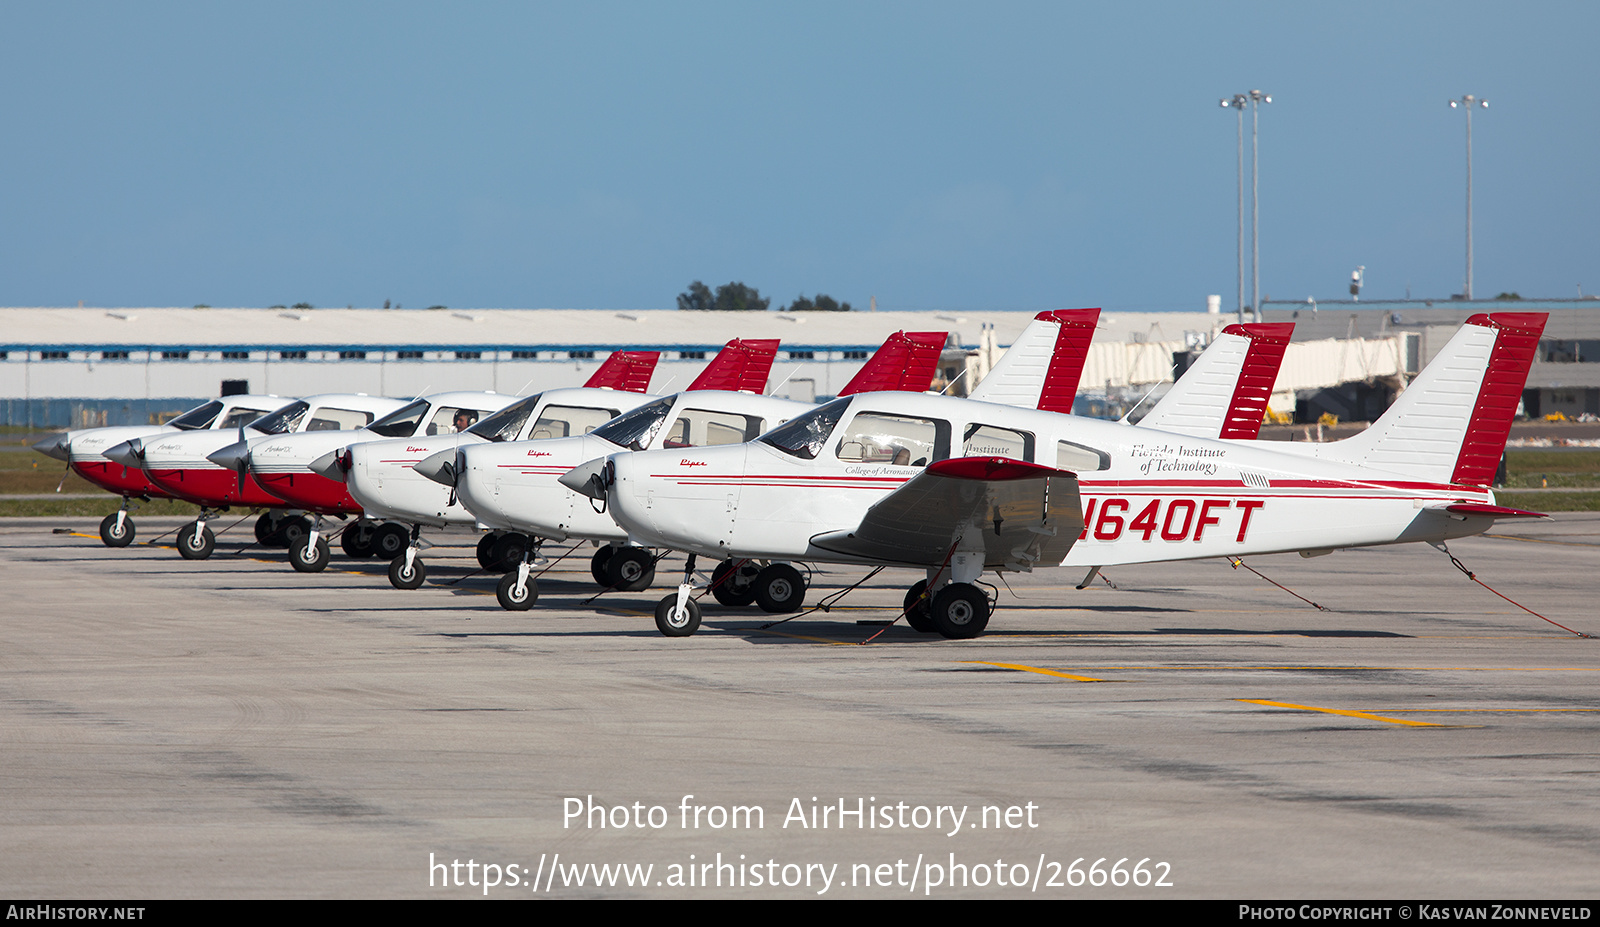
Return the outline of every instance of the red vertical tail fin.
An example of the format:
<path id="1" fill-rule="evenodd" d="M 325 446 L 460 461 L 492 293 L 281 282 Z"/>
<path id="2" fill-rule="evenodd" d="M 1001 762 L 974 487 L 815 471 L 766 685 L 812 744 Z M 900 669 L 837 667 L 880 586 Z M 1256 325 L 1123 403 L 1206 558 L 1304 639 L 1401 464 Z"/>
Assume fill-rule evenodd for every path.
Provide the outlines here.
<path id="1" fill-rule="evenodd" d="M 584 385 L 588 388 L 604 388 L 642 393 L 646 392 L 660 355 L 659 351 L 641 352 L 620 351 L 611 353 Z"/>
<path id="2" fill-rule="evenodd" d="M 1070 414 L 1098 319 L 1100 308 L 1040 312 L 1006 352 L 992 370 L 969 394 L 971 399 Z"/>
<path id="3" fill-rule="evenodd" d="M 706 368 L 689 386 L 688 390 L 718 390 L 739 391 L 759 394 L 764 392 L 768 377 L 781 339 L 735 339 L 728 342 Z"/>
<path id="4" fill-rule="evenodd" d="M 838 395 L 843 396 L 864 392 L 899 391 L 921 392 L 928 389 L 937 371 L 939 357 L 948 339 L 948 332 L 912 332 L 898 331 L 889 337 Z"/>

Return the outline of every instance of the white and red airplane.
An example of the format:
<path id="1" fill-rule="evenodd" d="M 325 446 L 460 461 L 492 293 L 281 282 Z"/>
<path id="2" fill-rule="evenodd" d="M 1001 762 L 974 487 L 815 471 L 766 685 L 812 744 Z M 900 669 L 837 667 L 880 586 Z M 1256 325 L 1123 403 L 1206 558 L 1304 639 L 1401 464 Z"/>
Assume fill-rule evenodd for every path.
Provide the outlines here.
<path id="1" fill-rule="evenodd" d="M 330 560 L 329 542 L 323 535 L 324 517 L 358 517 L 340 533 L 341 546 L 347 555 L 356 558 L 380 556 L 387 560 L 396 557 L 409 542 L 409 529 L 398 524 L 379 525 L 363 516 L 363 511 L 349 494 L 345 484 L 309 470 L 309 465 L 324 455 L 354 444 L 391 438 L 411 438 L 457 434 L 515 401 L 517 397 L 485 392 L 452 391 L 423 397 L 359 429 L 311 430 L 290 434 L 250 437 L 208 455 L 209 461 L 243 475 L 249 474 L 259 486 L 291 507 L 314 515 L 309 532 L 289 543 L 289 562 L 299 572 L 321 572 Z"/>
<path id="2" fill-rule="evenodd" d="M 1026 571 L 1051 564 L 1086 568 L 1090 579 L 1104 565 L 1298 551 L 1313 555 L 1338 548 L 1448 539 L 1479 534 L 1499 519 L 1538 515 L 1497 505 L 1490 487 L 1547 315 L 1538 313 L 1497 313 L 1472 317 L 1378 421 L 1360 435 L 1324 444 L 1212 439 L 1069 416 L 908 394 L 872 394 L 835 400 L 744 445 L 610 455 L 562 478 L 604 500 L 633 542 L 718 557 L 892 565 L 924 569 L 926 577 L 905 596 L 909 624 L 953 638 L 975 637 L 986 627 L 993 605 L 976 580 L 987 570 Z M 693 556 L 681 586 L 656 606 L 657 627 L 670 637 L 690 634 L 699 626 L 699 608 L 690 598 Z"/>
<path id="3" fill-rule="evenodd" d="M 1216 437 L 1226 429 L 1230 437 L 1255 438 L 1293 327 L 1291 323 L 1229 325 L 1145 418 L 1163 429 L 1204 437 Z M 968 397 L 974 401 L 1070 414 L 1101 310 L 1096 308 L 1040 312 Z M 797 609 L 807 588 L 801 573 L 790 564 L 750 558 L 724 559 L 711 574 L 711 594 L 722 604 L 734 607 L 755 603 L 770 613 Z M 524 505 L 524 519 L 538 519 L 541 506 Z M 618 526 L 604 536 L 626 535 Z M 569 488 L 580 488 L 565 477 L 561 482 Z M 647 553 L 638 560 L 650 564 Z M 592 527 L 590 537 L 601 533 Z"/>
<path id="4" fill-rule="evenodd" d="M 202 507 L 196 521 L 177 532 L 178 552 L 187 559 L 209 558 L 216 540 L 206 523 L 218 510 L 234 506 L 270 508 L 256 523 L 256 540 L 266 543 L 275 536 L 289 541 L 283 501 L 260 487 L 252 478 L 211 462 L 207 456 L 243 438 L 311 430 L 335 430 L 359 428 L 405 405 L 405 401 L 357 394 L 326 394 L 293 401 L 233 432 L 221 430 L 189 431 L 134 439 L 104 450 L 104 456 L 115 462 L 142 469 L 152 483 L 170 495 Z"/>
<path id="5" fill-rule="evenodd" d="M 458 435 L 400 441 L 378 441 L 357 445 L 312 462 L 313 471 L 346 483 L 352 497 L 370 517 L 408 525 L 411 542 L 390 564 L 389 579 L 397 589 L 419 588 L 426 576 L 426 567 L 418 554 L 427 544 L 421 539 L 421 528 L 476 528 L 479 520 L 458 501 L 453 486 L 442 485 L 414 470 L 424 458 L 461 447 L 583 435 L 612 419 L 660 397 L 645 393 L 660 352 L 619 352 L 612 355 L 583 388 L 547 390 L 508 407 Z M 700 388 L 737 390 L 763 386 L 779 346 L 778 339 L 733 340 L 727 343 L 694 381 Z M 520 533 L 495 528 L 478 540 L 478 561 L 485 570 L 506 570 L 521 560 L 530 540 Z"/>
<path id="6" fill-rule="evenodd" d="M 141 469 L 108 459 L 102 454 L 105 450 L 133 439 L 192 430 L 233 430 L 281 406 L 287 398 L 268 395 L 236 394 L 215 399 L 187 411 L 162 425 L 107 426 L 69 431 L 33 445 L 35 450 L 68 463 L 71 470 L 89 482 L 123 498 L 121 507 L 101 521 L 100 536 L 106 547 L 125 547 L 133 541 L 137 528 L 130 517 L 133 499 L 169 499 L 173 497 L 151 482 Z"/>
<path id="7" fill-rule="evenodd" d="M 814 404 L 761 395 L 768 371 L 763 367 L 736 390 L 696 381 L 688 390 L 644 404 L 586 434 L 520 442 L 466 446 L 431 457 L 415 466 L 418 472 L 454 487 L 459 501 L 475 515 L 479 524 L 515 532 L 537 539 L 517 565 L 503 577 L 496 592 L 503 608 L 524 611 L 538 599 L 538 590 L 528 572 L 538 544 L 544 541 L 590 540 L 599 546 L 591 562 L 591 573 L 600 586 L 638 592 L 654 581 L 656 555 L 642 547 L 624 546 L 628 536 L 593 502 L 558 482 L 558 478 L 582 462 L 622 450 L 702 447 L 743 443 L 785 421 L 816 408 Z M 948 332 L 901 332 L 891 335 L 842 390 L 840 396 L 875 390 L 925 390 L 932 383 Z M 802 586 L 787 589 L 786 596 L 803 595 Z"/>

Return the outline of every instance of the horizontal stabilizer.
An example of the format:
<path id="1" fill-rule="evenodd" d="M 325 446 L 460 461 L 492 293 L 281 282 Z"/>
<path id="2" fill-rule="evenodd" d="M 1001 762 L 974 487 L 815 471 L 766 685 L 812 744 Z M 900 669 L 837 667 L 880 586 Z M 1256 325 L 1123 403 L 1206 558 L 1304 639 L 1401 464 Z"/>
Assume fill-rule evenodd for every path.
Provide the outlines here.
<path id="1" fill-rule="evenodd" d="M 716 390 L 739 391 L 757 394 L 764 393 L 768 377 L 780 343 L 780 339 L 735 339 L 728 342 L 698 377 L 689 385 L 688 390 Z"/>
<path id="2" fill-rule="evenodd" d="M 599 368 L 584 385 L 589 388 L 604 388 L 642 393 L 646 392 L 660 355 L 658 351 L 641 352 L 621 351 L 610 354 Z"/>
<path id="3" fill-rule="evenodd" d="M 1462 502 L 1448 505 L 1443 507 L 1445 511 L 1455 514 L 1499 519 L 1506 518 L 1549 518 L 1547 514 L 1516 509 L 1502 506 L 1479 503 Z"/>
<path id="4" fill-rule="evenodd" d="M 948 332 L 912 332 L 898 331 L 891 335 L 838 395 L 845 396 L 865 392 L 898 391 L 923 392 L 929 388 L 936 373 L 940 355 L 948 339 Z"/>

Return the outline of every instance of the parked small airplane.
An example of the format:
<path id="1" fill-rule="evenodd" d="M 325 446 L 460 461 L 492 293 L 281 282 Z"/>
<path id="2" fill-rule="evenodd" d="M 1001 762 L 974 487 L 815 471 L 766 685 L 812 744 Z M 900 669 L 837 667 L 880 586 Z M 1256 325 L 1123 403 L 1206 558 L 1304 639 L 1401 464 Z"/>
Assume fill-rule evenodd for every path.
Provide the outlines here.
<path id="1" fill-rule="evenodd" d="M 1354 437 L 1323 444 L 1212 439 L 1063 415 L 909 394 L 872 394 L 835 400 L 744 445 L 617 454 L 579 467 L 562 480 L 606 502 L 633 542 L 715 557 L 895 565 L 924 569 L 926 578 L 909 589 L 904 602 L 909 624 L 953 638 L 975 637 L 987 626 L 993 603 L 976 581 L 987 569 L 1021 571 L 1054 564 L 1087 568 L 1087 582 L 1104 565 L 1297 551 L 1311 556 L 1338 548 L 1418 541 L 1437 542 L 1482 533 L 1497 519 L 1538 515 L 1497 505 L 1490 487 L 1547 316 L 1539 312 L 1474 315 L 1374 425 Z M 690 635 L 699 625 L 699 608 L 692 598 L 693 555 L 678 591 L 657 604 L 656 625 L 668 636 Z"/>
<path id="2" fill-rule="evenodd" d="M 421 536 L 421 528 L 471 528 L 480 525 L 476 517 L 456 500 L 454 487 L 441 485 L 413 469 L 423 458 L 460 447 L 585 434 L 617 416 L 660 397 L 644 393 L 658 360 L 659 352 L 619 352 L 612 355 L 584 388 L 547 390 L 512 405 L 458 435 L 359 444 L 318 459 L 310 466 L 315 472 L 346 483 L 352 497 L 370 517 L 407 525 L 411 544 L 390 563 L 389 579 L 396 588 L 415 589 L 425 581 L 426 567 L 419 555 L 426 545 Z M 764 384 L 780 343 L 775 339 L 733 340 L 726 344 L 693 383 L 708 389 L 743 389 Z M 478 563 L 486 570 L 504 571 L 521 560 L 530 540 L 520 533 L 495 529 L 478 540 Z"/>
<path id="3" fill-rule="evenodd" d="M 32 445 L 35 449 L 55 459 L 67 461 L 72 470 L 87 481 L 122 497 L 122 505 L 100 523 L 100 537 L 107 547 L 125 547 L 133 541 L 137 529 L 131 518 L 132 499 L 174 498 L 151 482 L 141 469 L 107 459 L 102 451 L 132 439 L 193 430 L 232 430 L 281 406 L 287 399 L 278 396 L 235 394 L 204 403 L 160 425 L 109 426 L 68 431 Z"/>
<path id="4" fill-rule="evenodd" d="M 243 437 L 283 434 L 300 431 L 356 429 L 407 404 L 402 400 L 354 394 L 327 394 L 294 401 L 233 431 L 192 431 L 134 439 L 106 449 L 104 456 L 113 461 L 142 470 L 156 486 L 172 496 L 201 506 L 197 520 L 177 532 L 178 552 L 187 559 L 209 558 L 216 540 L 206 523 L 218 510 L 237 505 L 273 509 L 259 518 L 255 527 L 257 540 L 265 543 L 291 529 L 286 518 L 303 519 L 303 516 L 285 516 L 283 500 L 264 491 L 254 480 L 211 462 L 207 456 Z"/>
<path id="5" fill-rule="evenodd" d="M 411 535 L 407 527 L 391 523 L 381 525 L 363 516 L 363 511 L 349 494 L 345 484 L 309 470 L 309 464 L 323 455 L 351 445 L 388 438 L 409 438 L 457 434 L 517 399 L 492 393 L 455 391 L 424 396 L 360 429 L 328 431 L 322 430 L 244 439 L 207 456 L 211 462 L 234 471 L 243 479 L 247 473 L 259 486 L 294 508 L 314 515 L 309 533 L 289 543 L 289 563 L 299 572 L 321 572 L 330 560 L 329 544 L 322 531 L 325 516 L 359 518 L 340 533 L 341 546 L 347 555 L 357 558 L 379 556 L 389 561 L 405 549 Z"/>
<path id="6" fill-rule="evenodd" d="M 816 408 L 814 404 L 761 395 L 767 373 L 762 369 L 759 382 L 751 377 L 740 391 L 707 386 L 699 380 L 686 391 L 658 399 L 622 415 L 586 434 L 522 442 L 472 445 L 434 455 L 416 465 L 417 472 L 455 488 L 459 500 L 482 524 L 536 538 L 514 569 L 506 573 L 496 592 L 503 608 L 523 611 L 537 601 L 538 589 L 528 572 L 539 543 L 548 540 L 591 540 L 599 546 L 591 561 L 591 574 L 602 587 L 636 591 L 649 587 L 654 578 L 657 557 L 647 549 L 625 545 L 628 538 L 608 515 L 556 480 L 579 463 L 618 451 L 742 444 L 781 422 Z M 866 390 L 925 390 L 930 385 L 948 336 L 946 332 L 896 332 L 874 353 L 840 393 L 847 396 Z M 804 593 L 804 586 L 787 591 L 795 597 Z"/>

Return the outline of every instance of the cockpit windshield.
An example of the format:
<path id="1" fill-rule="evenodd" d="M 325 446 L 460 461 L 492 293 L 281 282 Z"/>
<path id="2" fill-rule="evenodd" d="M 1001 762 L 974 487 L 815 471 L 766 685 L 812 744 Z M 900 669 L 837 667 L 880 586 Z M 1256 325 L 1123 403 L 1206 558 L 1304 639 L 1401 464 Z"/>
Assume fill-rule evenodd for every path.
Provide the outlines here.
<path id="1" fill-rule="evenodd" d="M 851 398 L 847 397 L 834 400 L 810 412 L 805 413 L 770 431 L 757 439 L 788 454 L 805 459 L 815 459 L 826 443 L 827 439 L 851 402 Z"/>
<path id="2" fill-rule="evenodd" d="M 429 401 L 420 399 L 373 422 L 367 429 L 377 434 L 392 438 L 413 436 L 421 420 L 430 407 Z"/>
<path id="3" fill-rule="evenodd" d="M 471 434 L 484 438 L 492 442 L 514 441 L 530 415 L 538 405 L 542 396 L 542 392 L 519 401 L 492 415 L 484 418 L 466 431 Z"/>
<path id="4" fill-rule="evenodd" d="M 191 410 L 167 422 L 167 424 L 183 430 L 195 430 L 207 428 L 223 408 L 223 403 L 213 400 Z"/>
<path id="5" fill-rule="evenodd" d="M 297 400 L 251 423 L 250 427 L 266 434 L 281 434 L 294 431 L 311 406 L 305 400 Z"/>
<path id="6" fill-rule="evenodd" d="M 669 414 L 676 400 L 677 396 L 669 396 L 633 410 L 616 418 L 592 432 L 595 436 L 603 438 L 618 446 L 634 450 L 644 450 L 649 446 L 656 433 Z"/>

